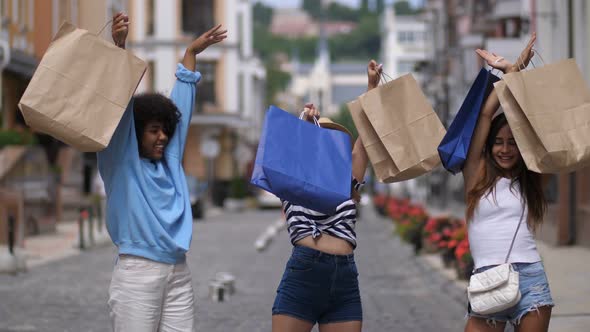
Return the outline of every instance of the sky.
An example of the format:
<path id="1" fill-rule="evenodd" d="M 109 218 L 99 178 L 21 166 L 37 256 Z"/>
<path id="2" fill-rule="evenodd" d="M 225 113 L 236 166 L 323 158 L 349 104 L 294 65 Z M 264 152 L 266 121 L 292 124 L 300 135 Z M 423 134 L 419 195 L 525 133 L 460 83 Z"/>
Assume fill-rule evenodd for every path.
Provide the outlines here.
<path id="1" fill-rule="evenodd" d="M 302 0 L 257 0 L 274 7 L 290 8 L 299 7 Z M 361 0 L 338 0 L 338 2 L 354 7 L 358 6 Z M 422 0 L 409 0 L 414 5 L 422 3 Z M 386 0 L 386 3 L 390 3 L 394 2 L 394 0 Z"/>

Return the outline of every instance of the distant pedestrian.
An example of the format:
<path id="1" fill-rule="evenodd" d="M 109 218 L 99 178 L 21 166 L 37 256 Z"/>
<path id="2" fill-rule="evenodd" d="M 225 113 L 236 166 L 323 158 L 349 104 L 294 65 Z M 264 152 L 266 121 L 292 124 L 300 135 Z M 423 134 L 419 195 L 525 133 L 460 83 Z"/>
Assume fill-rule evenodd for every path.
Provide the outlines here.
<path id="1" fill-rule="evenodd" d="M 334 215 L 326 215 L 283 200 L 283 208 L 291 241 L 294 247 L 278 288 L 272 311 L 272 332 L 309 332 L 317 322 L 320 332 L 361 332 L 362 322 L 362 307 L 358 281 L 358 274 L 353 252 L 356 247 L 355 225 L 357 217 L 357 204 L 360 198 L 359 191 L 362 184 L 369 158 L 359 137 L 354 145 L 352 153 L 352 179 L 340 179 L 344 181 L 351 181 L 352 198 L 338 206 Z M 344 127 L 326 118 L 319 118 L 320 113 L 311 103 L 305 106 L 305 120 L 312 121 L 316 118 L 321 127 L 344 132 L 351 136 L 350 132 Z M 368 89 L 374 88 L 379 84 L 381 68 L 374 60 L 368 64 Z"/>
<path id="2" fill-rule="evenodd" d="M 475 265 L 475 273 L 479 273 L 504 263 L 508 255 L 508 261 L 519 274 L 520 301 L 511 308 L 492 314 L 478 314 L 468 307 L 469 318 L 464 331 L 503 331 L 507 322 L 515 326 L 516 331 L 547 331 L 554 302 L 551 296 L 543 264 L 537 250 L 533 234 L 536 227 L 542 223 L 547 204 L 543 193 L 542 176 L 527 169 L 504 114 L 494 115 L 500 106 L 496 92 L 492 90 L 482 108 L 472 140 L 463 173 L 465 185 L 469 241 Z M 532 48 L 537 36 L 533 35 L 514 65 L 496 54 L 481 50 L 476 51 L 489 65 L 505 73 L 516 72 L 527 65 L 534 54 Z M 514 246 L 509 250 L 514 237 Z"/>
<path id="3" fill-rule="evenodd" d="M 113 329 L 117 331 L 193 331 L 195 315 L 191 273 L 185 261 L 192 237 L 192 216 L 188 190 L 182 163 L 185 144 L 196 95 L 196 84 L 202 75 L 195 71 L 197 54 L 226 38 L 226 32 L 218 25 L 200 36 L 187 47 L 182 62 L 177 65 L 176 74 L 177 79 L 169 99 L 159 94 L 152 93 L 135 96 L 129 104 L 107 148 L 98 153 L 98 166 L 107 194 L 107 229 L 118 250 L 118 260 L 112 276 L 108 302 Z M 119 13 L 113 17 L 112 34 L 113 40 L 119 47 L 124 48 L 128 30 L 129 21 L 126 15 Z"/>

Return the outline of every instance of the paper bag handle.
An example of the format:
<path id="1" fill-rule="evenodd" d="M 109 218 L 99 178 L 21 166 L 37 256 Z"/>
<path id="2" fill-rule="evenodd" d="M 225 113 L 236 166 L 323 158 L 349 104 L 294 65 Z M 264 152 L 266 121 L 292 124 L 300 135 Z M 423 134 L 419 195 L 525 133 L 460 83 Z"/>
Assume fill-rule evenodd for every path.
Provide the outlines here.
<path id="1" fill-rule="evenodd" d="M 113 22 L 112 18 L 111 20 L 107 21 L 103 27 L 102 26 L 101 30 L 95 35 L 100 36 L 103 31 L 109 24 Z"/>
<path id="2" fill-rule="evenodd" d="M 534 51 L 536 55 L 538 55 L 541 60 L 544 66 L 546 64 L 543 58 L 538 50 L 533 48 L 533 52 Z M 535 64 L 534 63 L 531 57 L 531 64 L 536 68 Z"/>
<path id="3" fill-rule="evenodd" d="M 308 111 L 303 110 L 305 111 L 302 111 L 299 117 L 300 120 L 303 120 L 304 114 Z M 321 127 L 317 119 L 315 118 L 317 117 L 313 117 L 314 123 L 319 127 Z"/>
<path id="4" fill-rule="evenodd" d="M 533 55 L 538 55 L 541 60 L 544 66 L 546 64 L 542 56 L 541 55 L 538 51 L 538 50 L 533 48 L 532 50 L 536 53 Z M 517 59 L 517 63 L 519 68 L 519 70 L 523 71 L 522 70 L 526 69 L 526 67 L 524 64 L 524 63 L 519 62 L 519 59 Z M 532 67 L 536 68 L 536 66 L 533 61 L 533 58 L 531 58 L 530 63 L 534 66 Z M 521 65 L 522 63 L 522 67 L 521 69 Z"/>
<path id="5" fill-rule="evenodd" d="M 393 80 L 393 78 L 389 75 L 382 71 L 380 77 L 380 79 L 382 83 L 386 83 Z"/>

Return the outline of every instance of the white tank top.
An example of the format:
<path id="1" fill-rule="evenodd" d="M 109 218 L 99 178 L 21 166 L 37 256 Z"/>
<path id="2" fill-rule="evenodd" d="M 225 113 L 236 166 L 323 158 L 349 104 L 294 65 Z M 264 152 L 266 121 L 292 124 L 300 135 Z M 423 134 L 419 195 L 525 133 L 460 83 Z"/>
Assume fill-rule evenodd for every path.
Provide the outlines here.
<path id="1" fill-rule="evenodd" d="M 496 182 L 495 196 L 491 193 L 481 198 L 468 227 L 468 234 L 471 252 L 476 268 L 504 263 L 508 251 L 522 213 L 520 186 L 517 182 L 511 190 L 510 186 L 511 180 L 503 177 Z M 542 261 L 537 250 L 534 237 L 527 227 L 528 210 L 525 206 L 524 216 L 511 253 L 508 262 L 513 263 L 532 263 Z"/>

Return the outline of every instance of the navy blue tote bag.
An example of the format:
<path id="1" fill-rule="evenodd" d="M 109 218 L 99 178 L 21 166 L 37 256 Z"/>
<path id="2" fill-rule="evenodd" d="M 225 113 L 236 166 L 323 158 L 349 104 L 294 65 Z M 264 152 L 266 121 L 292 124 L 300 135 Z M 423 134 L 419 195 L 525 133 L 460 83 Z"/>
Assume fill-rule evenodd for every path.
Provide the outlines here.
<path id="1" fill-rule="evenodd" d="M 484 68 L 482 68 L 472 85 L 466 97 L 438 148 L 438 152 L 444 167 L 453 174 L 460 172 L 463 168 L 468 153 L 471 140 L 481 109 L 483 103 L 493 88 L 493 83 L 500 79 Z"/>
<path id="2" fill-rule="evenodd" d="M 317 125 L 301 120 L 295 116 L 275 106 L 270 106 L 266 114 L 258 148 L 251 180 L 252 184 L 274 194 L 283 200 L 326 214 L 334 213 L 338 205 L 351 198 L 352 163 L 351 148 L 351 141 L 348 135 L 339 131 L 321 128 Z"/>

